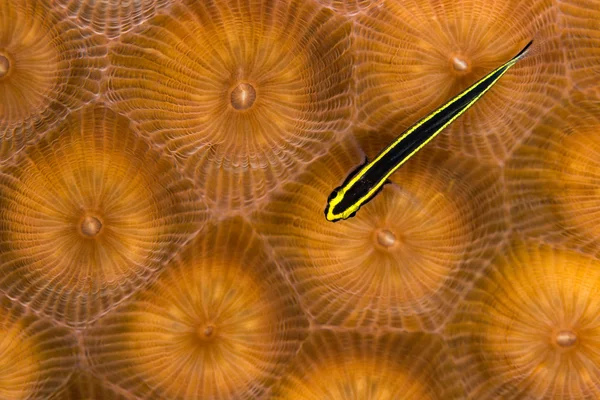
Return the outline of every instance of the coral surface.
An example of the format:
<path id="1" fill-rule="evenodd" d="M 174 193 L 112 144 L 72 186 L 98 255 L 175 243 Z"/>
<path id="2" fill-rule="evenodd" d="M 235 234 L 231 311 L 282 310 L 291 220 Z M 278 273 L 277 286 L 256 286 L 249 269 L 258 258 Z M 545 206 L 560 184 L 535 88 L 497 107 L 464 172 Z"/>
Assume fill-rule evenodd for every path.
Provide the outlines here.
<path id="1" fill-rule="evenodd" d="M 201 229 L 207 217 L 206 207 L 199 197 L 190 180 L 181 177 L 172 160 L 162 155 L 144 140 L 130 131 L 128 119 L 100 106 L 95 106 L 70 114 L 61 125 L 24 150 L 0 172 L 0 290 L 19 302 L 64 323 L 79 325 L 108 310 L 124 297 L 143 287 L 190 236 Z"/>
<path id="2" fill-rule="evenodd" d="M 517 241 L 504 250 L 493 262 L 489 272 L 476 283 L 447 328 L 450 346 L 455 353 L 458 366 L 464 373 L 466 383 L 474 398 L 533 398 L 566 399 L 599 398 L 600 394 L 598 383 L 600 377 L 598 348 L 600 335 L 600 322 L 598 292 L 600 288 L 600 262 L 572 251 L 531 243 L 522 243 Z"/>
<path id="3" fill-rule="evenodd" d="M 0 0 L 0 400 L 193 400 L 262 399 L 317 400 L 591 400 L 600 398 L 600 10 L 595 0 Z M 393 173 L 380 192 L 349 219 L 330 223 L 323 214 L 331 192 L 365 161 L 372 160 L 410 126 L 513 57 L 533 38 L 531 49 L 471 107 Z"/>
<path id="4" fill-rule="evenodd" d="M 68 20 L 47 0 L 1 0 L 0 5 L 0 163 L 21 149 L 25 144 L 42 135 L 53 125 L 65 117 L 68 112 L 78 109 L 98 95 L 102 73 L 101 68 L 107 64 L 107 51 L 104 40 L 77 26 Z"/>

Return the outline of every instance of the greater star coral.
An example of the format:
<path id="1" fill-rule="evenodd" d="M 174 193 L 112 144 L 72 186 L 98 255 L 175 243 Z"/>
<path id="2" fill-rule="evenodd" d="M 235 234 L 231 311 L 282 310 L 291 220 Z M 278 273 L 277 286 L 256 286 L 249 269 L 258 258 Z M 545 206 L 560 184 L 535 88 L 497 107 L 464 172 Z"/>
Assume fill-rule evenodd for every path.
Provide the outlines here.
<path id="1" fill-rule="evenodd" d="M 14 400 L 37 399 L 47 398 L 61 387 L 69 377 L 70 373 L 76 362 L 76 342 L 74 336 L 66 329 L 53 326 L 50 322 L 36 317 L 27 312 L 23 307 L 13 304 L 6 296 L 0 295 L 0 398 Z"/>
<path id="2" fill-rule="evenodd" d="M 89 32 L 79 30 L 46 0 L 0 0 L 0 162 L 4 161 L 66 116 L 68 112 L 79 108 L 97 96 L 100 86 L 101 70 L 106 64 L 105 56 L 107 51 L 102 38 L 91 36 Z"/>
<path id="3" fill-rule="evenodd" d="M 9 400 L 433 400 L 600 400 L 600 38 L 600 0 L 0 0 L 0 399 Z M 325 219 L 326 199 L 367 156 L 371 160 L 406 129 L 519 52 L 533 38 L 529 51 L 475 104 L 393 174 L 388 184 L 352 218 L 332 223 Z"/>
<path id="4" fill-rule="evenodd" d="M 351 86 L 350 23 L 312 1 L 296 0 L 285 1 L 267 0 L 240 1 L 186 0 L 173 6 L 169 14 L 157 16 L 140 28 L 126 35 L 112 49 L 110 56 L 113 65 L 109 72 L 108 97 L 116 106 L 137 122 L 141 130 L 175 154 L 202 189 L 207 199 L 220 213 L 253 208 L 260 204 L 276 186 L 289 180 L 302 169 L 304 164 L 324 152 L 336 135 L 348 126 L 351 115 Z"/>
<path id="5" fill-rule="evenodd" d="M 336 333 L 329 331 L 317 331 L 304 343 L 300 352 L 292 362 L 288 373 L 281 383 L 274 388 L 272 399 L 277 400 L 408 400 L 414 399 L 425 400 L 447 400 L 464 398 L 464 392 L 454 366 L 448 354 L 444 342 L 437 337 L 421 334 L 385 335 L 379 336 L 350 333 Z"/>
<path id="6" fill-rule="evenodd" d="M 600 262 L 576 252 L 533 242 L 516 241 L 498 255 L 488 271 L 475 285 L 446 329 L 452 351 L 473 398 L 482 399 L 591 399 L 600 397 L 600 358 L 597 351 L 600 341 Z"/>
<path id="7" fill-rule="evenodd" d="M 600 250 L 600 174 L 600 100 L 588 99 L 584 93 L 573 93 L 572 100 L 554 109 L 548 116 L 533 132 L 532 137 L 519 147 L 505 169 L 512 217 L 515 229 L 530 236 L 545 238 L 545 240 L 556 241 L 597 254 Z"/>
<path id="8" fill-rule="evenodd" d="M 133 301 L 99 320 L 89 331 L 85 339 L 90 361 L 96 371 L 111 381 L 143 398 L 196 399 L 257 399 L 272 384 L 298 349 L 307 329 L 308 324 L 284 278 L 267 252 L 262 241 L 242 218 L 237 217 L 222 222 L 197 238 L 165 271 L 152 287 L 134 297 Z"/>
<path id="9" fill-rule="evenodd" d="M 74 113 L 41 140 L 23 150 L 14 160 L 0 168 L 0 290 L 20 302 L 58 321 L 71 325 L 84 324 L 148 282 L 181 245 L 200 229 L 207 217 L 206 208 L 189 180 L 183 179 L 171 160 L 154 149 L 131 130 L 129 120 L 101 106 L 93 106 Z"/>
<path id="10" fill-rule="evenodd" d="M 373 7 L 380 6 L 383 2 L 383 0 L 317 0 L 318 2 L 340 14 L 350 16 L 363 12 Z"/>
<path id="11" fill-rule="evenodd" d="M 557 3 L 560 15 L 559 24 L 566 53 L 570 77 L 574 86 L 578 90 L 584 90 L 589 89 L 600 98 L 600 88 L 598 84 L 598 65 L 600 65 L 600 28 L 599 24 L 600 18 L 600 8 L 595 0 L 562 0 Z"/>
<path id="12" fill-rule="evenodd" d="M 306 172 L 283 188 L 265 208 L 254 216 L 255 226 L 270 242 L 280 262 L 288 272 L 302 299 L 303 305 L 317 322 L 325 325 L 393 327 L 415 330 L 432 330 L 440 325 L 474 273 L 481 268 L 480 259 L 503 239 L 507 219 L 501 207 L 502 201 L 501 190 L 498 186 L 499 171 L 477 167 L 472 161 L 455 159 L 440 151 L 417 158 L 392 177 L 393 184 L 387 185 L 379 195 L 360 209 L 355 217 L 335 223 L 328 222 L 323 214 L 327 196 L 364 158 L 354 141 L 345 141 L 309 166 Z M 473 248 L 470 244 L 477 239 L 481 245 Z"/>
<path id="13" fill-rule="evenodd" d="M 50 400 L 136 400 L 133 396 L 119 388 L 108 384 L 103 380 L 87 372 L 81 371 L 75 371 L 63 389 L 55 393 L 55 396 L 51 397 Z"/>
<path id="14" fill-rule="evenodd" d="M 566 67 L 559 39 L 560 33 L 556 24 L 556 9 L 548 0 L 490 2 L 483 0 L 444 2 L 429 0 L 386 1 L 383 5 L 358 16 L 355 33 L 358 120 L 367 126 L 400 132 L 515 55 L 531 38 L 539 49 L 536 54 L 520 61 L 476 104 L 433 141 L 430 145 L 501 164 L 544 114 L 564 96 L 567 86 Z"/>
<path id="15" fill-rule="evenodd" d="M 157 11 L 170 5 L 173 0 L 104 0 L 100 1 L 94 0 L 56 0 L 57 4 L 66 9 L 67 14 L 76 20 L 78 26 L 83 27 L 90 27 L 93 31 L 104 34 L 110 38 L 115 38 L 124 33 L 141 24 L 155 15 Z"/>

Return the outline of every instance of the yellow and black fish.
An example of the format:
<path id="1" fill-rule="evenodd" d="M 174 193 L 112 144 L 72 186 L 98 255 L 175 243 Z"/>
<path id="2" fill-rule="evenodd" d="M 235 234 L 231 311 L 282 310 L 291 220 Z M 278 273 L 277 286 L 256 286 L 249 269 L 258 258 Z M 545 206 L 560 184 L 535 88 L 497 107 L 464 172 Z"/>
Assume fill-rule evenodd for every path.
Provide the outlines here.
<path id="1" fill-rule="evenodd" d="M 359 208 L 375 197 L 388 181 L 389 176 L 445 128 L 468 109 L 480 98 L 515 64 L 525 55 L 533 42 L 531 40 L 515 57 L 493 71 L 407 130 L 388 146 L 372 161 L 365 160 L 363 164 L 350 173 L 342 185 L 333 190 L 328 199 L 325 214 L 326 219 L 333 222 L 354 217 Z"/>

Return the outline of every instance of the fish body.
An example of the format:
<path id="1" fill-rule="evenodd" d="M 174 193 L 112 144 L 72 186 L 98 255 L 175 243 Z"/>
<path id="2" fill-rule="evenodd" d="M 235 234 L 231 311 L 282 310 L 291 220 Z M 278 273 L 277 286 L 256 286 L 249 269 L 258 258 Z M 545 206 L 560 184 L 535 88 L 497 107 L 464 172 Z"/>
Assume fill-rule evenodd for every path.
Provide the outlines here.
<path id="1" fill-rule="evenodd" d="M 450 124 L 467 110 L 491 88 L 502 76 L 526 54 L 533 42 L 531 40 L 516 56 L 484 77 L 442 106 L 412 126 L 378 154 L 371 162 L 367 158 L 364 163 L 350 173 L 341 186 L 335 188 L 328 198 L 325 213 L 326 219 L 333 222 L 353 217 L 360 208 L 376 196 L 389 181 L 389 177 L 409 159 Z"/>

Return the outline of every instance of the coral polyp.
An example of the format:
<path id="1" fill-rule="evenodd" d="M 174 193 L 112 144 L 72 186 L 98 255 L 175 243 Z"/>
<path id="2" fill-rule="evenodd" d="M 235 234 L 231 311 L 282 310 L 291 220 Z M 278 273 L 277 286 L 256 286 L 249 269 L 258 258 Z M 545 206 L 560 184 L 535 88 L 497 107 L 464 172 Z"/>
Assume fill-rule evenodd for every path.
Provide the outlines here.
<path id="1" fill-rule="evenodd" d="M 533 132 L 532 137 L 520 146 L 507 166 L 505 173 L 509 190 L 510 201 L 515 228 L 528 235 L 568 244 L 596 254 L 600 251 L 599 229 L 600 209 L 599 169 L 600 165 L 600 141 L 597 136 L 600 131 L 600 101 L 590 100 L 582 93 L 573 93 L 573 101 L 557 107 Z"/>
<path id="2" fill-rule="evenodd" d="M 563 35 L 563 41 L 566 51 L 568 64 L 573 86 L 579 90 L 591 90 L 597 98 L 600 93 L 597 77 L 597 66 L 600 62 L 600 31 L 596 22 L 600 19 L 600 10 L 595 0 L 567 0 L 556 3 L 561 17 L 559 21 Z"/>
<path id="3" fill-rule="evenodd" d="M 102 67 L 107 64 L 105 59 L 106 49 L 101 39 L 77 30 L 73 24 L 65 20 L 48 0 L 0 0 L 0 163 L 8 158 L 64 117 L 68 112 L 81 107 L 97 95 L 99 90 Z"/>
<path id="4" fill-rule="evenodd" d="M 236 218 L 222 222 L 197 238 L 165 272 L 151 288 L 137 296 L 131 303 L 102 319 L 90 330 L 85 342 L 91 357 L 90 361 L 98 373 L 110 381 L 142 397 L 152 395 L 171 399 L 212 398 L 257 398 L 273 381 L 298 348 L 308 325 L 291 291 L 286 285 L 276 266 L 266 252 L 261 241 L 243 219 Z M 110 337 L 113 344 L 110 348 L 105 346 L 105 337 Z"/>
<path id="5" fill-rule="evenodd" d="M 3 387 L 0 391 L 1 398 L 22 399 L 29 398 L 34 391 L 34 387 L 40 373 L 39 369 L 36 367 L 37 361 L 31 350 L 32 344 L 18 337 L 18 327 L 15 327 L 10 330 L 2 330 L 0 333 L 3 338 L 0 342 L 0 354 L 2 354 L 2 358 L 0 362 L 0 377 L 3 383 Z"/>
<path id="6" fill-rule="evenodd" d="M 276 400 L 600 400 L 600 58 L 600 0 L 0 0 L 0 400 Z"/>
<path id="7" fill-rule="evenodd" d="M 600 389 L 597 384 L 600 359 L 596 350 L 599 344 L 600 308 L 598 293 L 600 282 L 600 262 L 570 250 L 517 240 L 495 259 L 489 272 L 477 282 L 447 329 L 453 351 L 460 368 L 465 370 L 466 382 L 475 398 L 492 398 L 496 396 L 503 398 L 586 399 L 600 397 Z"/>
<path id="8" fill-rule="evenodd" d="M 49 321 L 38 318 L 19 305 L 12 304 L 6 296 L 0 294 L 0 399 L 21 400 L 39 398 L 48 398 L 60 388 L 66 382 L 77 361 L 75 337 L 67 329 L 55 327 Z"/>
<path id="9" fill-rule="evenodd" d="M 470 110 L 431 143 L 434 146 L 493 162 L 502 162 L 542 116 L 564 96 L 564 90 L 567 86 L 567 76 L 559 41 L 560 34 L 555 22 L 556 9 L 548 2 L 541 0 L 526 2 L 506 1 L 492 5 L 486 0 L 477 0 L 451 3 L 426 0 L 389 1 L 358 16 L 355 33 L 358 120 L 361 124 L 375 128 L 385 127 L 398 132 L 420 119 L 512 57 L 531 39 L 541 47 L 537 54 L 521 61 L 487 94 Z"/>
<path id="10" fill-rule="evenodd" d="M 108 96 L 115 106 L 136 120 L 141 130 L 172 152 L 198 184 L 209 202 L 222 213 L 251 209 L 262 203 L 276 186 L 291 179 L 305 164 L 324 151 L 339 132 L 347 128 L 351 110 L 350 90 L 352 66 L 350 52 L 350 23 L 310 1 L 188 1 L 174 4 L 170 14 L 156 17 L 139 29 L 124 36 L 122 41 L 114 46 L 111 58 L 113 66 L 109 73 Z"/>
<path id="11" fill-rule="evenodd" d="M 419 334 L 393 335 L 374 336 L 319 331 L 310 336 L 291 364 L 289 374 L 274 388 L 272 398 L 279 400 L 362 400 L 367 399 L 372 400 L 421 399 L 425 400 L 458 399 L 464 398 L 464 392 L 443 342 L 438 337 Z"/>
<path id="12" fill-rule="evenodd" d="M 455 299 L 465 273 L 473 273 L 480 268 L 477 259 L 483 252 L 492 250 L 502 238 L 505 215 L 494 208 L 493 204 L 501 204 L 500 188 L 494 182 L 500 175 L 496 172 L 474 168 L 473 164 L 452 159 L 442 152 L 432 153 L 417 158 L 391 178 L 393 183 L 384 187 L 382 193 L 363 207 L 354 218 L 334 224 L 323 218 L 322 211 L 328 195 L 350 171 L 362 162 L 364 156 L 352 140 L 333 147 L 329 153 L 314 162 L 294 183 L 284 186 L 262 212 L 256 213 L 255 222 L 258 230 L 271 242 L 281 263 L 288 271 L 293 282 L 298 288 L 304 304 L 318 323 L 327 325 L 358 326 L 389 326 L 407 329 L 435 329 L 446 316 L 445 308 L 439 306 Z M 482 243 L 476 251 L 469 250 L 469 243 L 477 237 Z M 465 176 L 474 186 L 464 184 Z"/>
<path id="13" fill-rule="evenodd" d="M 103 107 L 91 107 L 70 115 L 67 120 L 41 140 L 25 149 L 15 160 L 0 169 L 0 201 L 3 217 L 0 223 L 0 289 L 19 301 L 61 322 L 76 325 L 85 323 L 98 314 L 109 309 L 130 293 L 144 285 L 191 235 L 201 229 L 206 216 L 206 207 L 199 198 L 190 181 L 182 178 L 170 159 L 163 156 L 130 130 L 130 121 Z"/>

